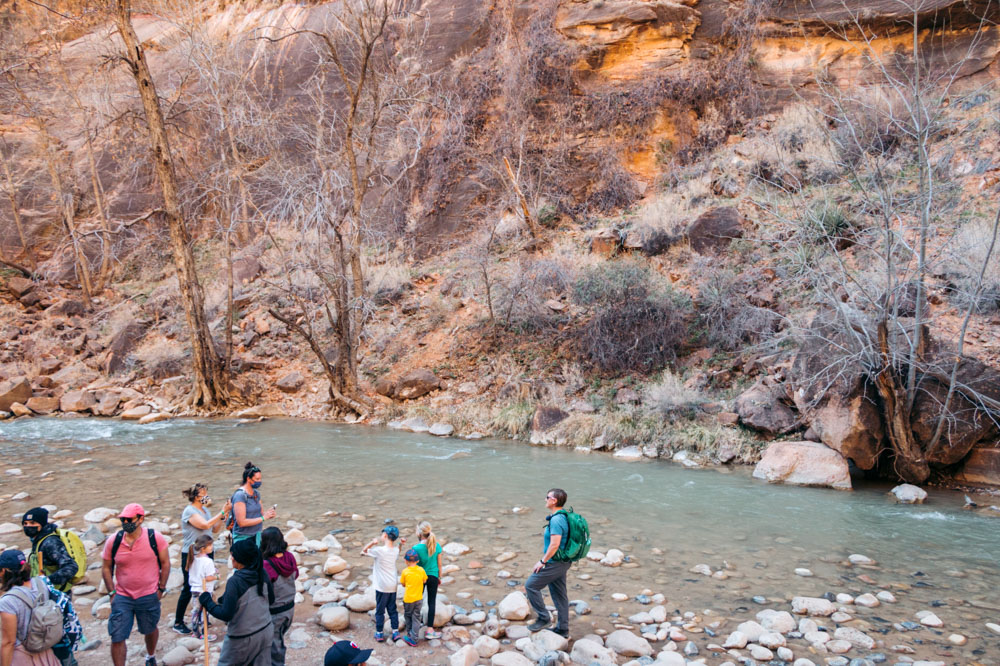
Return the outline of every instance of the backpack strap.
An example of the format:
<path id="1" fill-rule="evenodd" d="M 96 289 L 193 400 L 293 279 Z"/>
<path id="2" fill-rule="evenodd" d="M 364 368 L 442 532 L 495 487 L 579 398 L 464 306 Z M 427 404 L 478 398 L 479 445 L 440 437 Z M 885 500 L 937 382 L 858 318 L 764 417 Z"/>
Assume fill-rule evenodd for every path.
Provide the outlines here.
<path id="1" fill-rule="evenodd" d="M 19 585 L 12 588 L 2 596 L 4 597 L 11 596 L 18 599 L 28 607 L 29 611 L 33 611 L 37 603 L 34 597 L 25 590 L 23 586 Z"/>
<path id="2" fill-rule="evenodd" d="M 147 529 L 147 533 L 151 549 L 155 556 L 157 561 L 158 569 L 162 571 L 162 565 L 159 558 L 159 551 L 155 531 L 151 529 Z"/>
<path id="3" fill-rule="evenodd" d="M 122 530 L 115 535 L 113 545 L 112 543 L 111 558 L 111 563 L 112 575 L 115 567 L 115 561 L 117 553 L 119 549 L 126 533 Z"/>

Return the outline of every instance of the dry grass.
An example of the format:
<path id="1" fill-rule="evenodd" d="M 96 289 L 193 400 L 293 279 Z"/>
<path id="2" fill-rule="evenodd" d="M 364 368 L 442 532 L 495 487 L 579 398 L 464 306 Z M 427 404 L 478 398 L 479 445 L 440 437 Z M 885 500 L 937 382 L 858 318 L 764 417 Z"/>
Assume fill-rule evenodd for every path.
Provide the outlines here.
<path id="1" fill-rule="evenodd" d="M 664 370 L 658 381 L 648 384 L 644 392 L 644 405 L 653 410 L 665 416 L 672 415 L 692 410 L 699 404 L 705 401 L 703 397 L 698 391 L 684 387 L 682 379 L 669 370 Z"/>
<path id="2" fill-rule="evenodd" d="M 987 263 L 987 259 L 994 231 L 992 219 L 977 218 L 968 222 L 960 228 L 954 241 L 954 247 L 947 262 L 948 271 L 954 276 L 952 297 L 959 306 L 966 307 L 973 302 L 978 312 L 994 312 L 1000 309 L 1000 241 L 995 245 Z M 985 262 L 986 266 L 981 285 L 979 281 L 979 274 Z"/>

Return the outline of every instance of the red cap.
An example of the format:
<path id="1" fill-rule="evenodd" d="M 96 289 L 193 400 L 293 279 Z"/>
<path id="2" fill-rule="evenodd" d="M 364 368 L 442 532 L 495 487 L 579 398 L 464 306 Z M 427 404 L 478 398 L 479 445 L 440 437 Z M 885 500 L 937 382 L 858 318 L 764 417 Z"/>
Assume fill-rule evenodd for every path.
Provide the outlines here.
<path id="1" fill-rule="evenodd" d="M 145 514 L 143 507 L 137 503 L 127 504 L 118 517 L 121 518 L 134 518 L 140 516 L 144 516 Z"/>

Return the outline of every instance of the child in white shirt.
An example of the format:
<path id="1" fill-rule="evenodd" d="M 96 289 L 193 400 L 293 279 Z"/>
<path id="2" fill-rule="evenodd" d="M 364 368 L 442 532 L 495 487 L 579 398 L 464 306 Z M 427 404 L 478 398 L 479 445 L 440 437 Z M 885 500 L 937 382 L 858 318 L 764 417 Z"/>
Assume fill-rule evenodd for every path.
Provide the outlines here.
<path id="1" fill-rule="evenodd" d="M 405 543 L 405 538 L 400 540 L 398 528 L 390 525 L 383 530 L 378 539 L 374 539 L 363 548 L 362 554 L 375 558 L 373 569 L 373 582 L 376 594 L 376 608 L 375 617 L 376 629 L 374 637 L 377 642 L 386 641 L 383 631 L 385 614 L 389 616 L 393 642 L 399 640 L 399 620 L 396 601 L 398 575 L 396 568 L 396 563 L 399 556 L 399 547 L 396 542 Z M 373 548 L 380 540 L 382 544 Z"/>
<path id="2" fill-rule="evenodd" d="M 203 592 L 214 592 L 214 585 L 218 577 L 218 571 L 211 556 L 214 546 L 214 541 L 211 535 L 205 534 L 198 537 L 192 547 L 197 555 L 190 565 L 188 578 L 194 601 L 190 623 L 194 634 L 198 639 L 202 638 L 203 611 L 196 598 Z M 209 640 L 215 640 L 215 637 L 210 635 Z"/>

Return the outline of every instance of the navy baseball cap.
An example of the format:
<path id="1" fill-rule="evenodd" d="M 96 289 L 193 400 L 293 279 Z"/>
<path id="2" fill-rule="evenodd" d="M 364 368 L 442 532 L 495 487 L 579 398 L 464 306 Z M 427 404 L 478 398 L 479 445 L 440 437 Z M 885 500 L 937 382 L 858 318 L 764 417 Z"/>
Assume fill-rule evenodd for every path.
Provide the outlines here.
<path id="1" fill-rule="evenodd" d="M 391 540 L 396 541 L 399 537 L 399 531 L 397 527 L 393 526 L 388 526 L 383 529 L 383 532 L 387 534 Z"/>
<path id="2" fill-rule="evenodd" d="M 6 569 L 12 571 L 20 571 L 26 561 L 23 552 L 17 549 L 9 549 L 0 553 L 0 569 Z"/>
<path id="3" fill-rule="evenodd" d="M 364 663 L 369 658 L 373 651 L 372 649 L 362 650 L 353 641 L 342 640 L 333 644 L 328 650 L 325 655 L 324 662 L 324 666 L 346 666 Z"/>
<path id="4" fill-rule="evenodd" d="M 420 557 L 417 551 L 411 548 L 405 553 L 404 558 L 406 561 L 413 562 L 419 562 Z"/>

